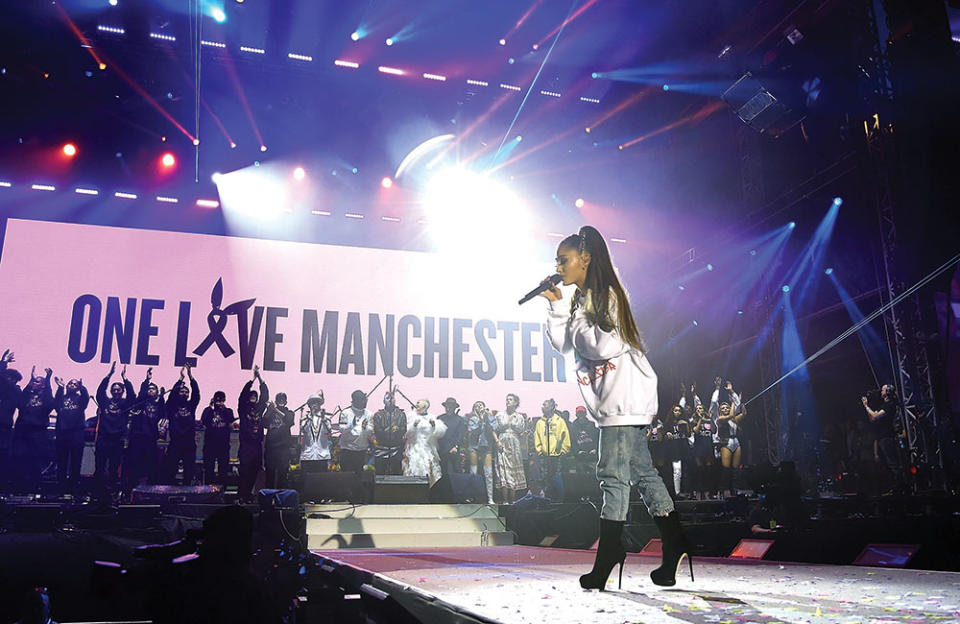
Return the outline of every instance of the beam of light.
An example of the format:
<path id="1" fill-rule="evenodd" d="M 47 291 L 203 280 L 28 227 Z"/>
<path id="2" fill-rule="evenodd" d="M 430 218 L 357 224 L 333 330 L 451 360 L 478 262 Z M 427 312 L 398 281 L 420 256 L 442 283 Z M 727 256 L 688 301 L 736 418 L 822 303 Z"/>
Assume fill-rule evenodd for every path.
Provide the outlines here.
<path id="1" fill-rule="evenodd" d="M 801 306 L 809 300 L 815 291 L 814 286 L 820 282 L 823 261 L 836 221 L 842 201 L 838 203 L 833 202 L 812 236 L 798 258 L 787 279 L 787 283 L 795 286 L 797 306 Z"/>
<path id="2" fill-rule="evenodd" d="M 564 29 L 567 25 L 579 17 L 591 7 L 599 1 L 597 0 L 587 0 L 581 7 L 574 12 L 568 15 L 566 19 L 560 24 L 544 36 L 538 43 L 534 44 L 534 50 L 538 49 L 542 45 L 553 36 Z"/>
<path id="3" fill-rule="evenodd" d="M 781 387 L 780 431 L 800 433 L 800 439 L 819 440 L 819 428 L 815 413 L 815 403 L 813 399 L 809 373 L 805 363 L 805 356 L 790 297 L 785 295 L 782 299 L 783 316 L 783 325 L 781 339 L 781 372 L 794 371 L 790 380 Z M 793 448 L 781 450 L 792 451 L 795 457 L 808 449 Z M 802 412 L 802 418 L 795 415 Z M 793 444 L 797 441 L 794 435 Z"/>
<path id="4" fill-rule="evenodd" d="M 869 325 L 864 325 L 862 331 L 857 333 L 875 381 L 879 387 L 880 383 L 877 368 L 882 369 L 884 378 L 892 378 L 889 368 L 889 364 L 893 359 L 890 354 L 889 347 L 882 339 L 877 330 Z M 840 282 L 833 270 L 829 269 L 827 275 L 835 287 L 842 303 L 854 324 L 860 323 L 865 317 L 854 300 Z"/>
<path id="5" fill-rule="evenodd" d="M 385 66 L 379 66 L 377 70 L 382 73 L 401 76 L 404 75 L 404 71 L 402 69 Z"/>
<path id="6" fill-rule="evenodd" d="M 460 146 L 464 140 L 474 132 L 477 128 L 481 127 L 488 118 L 503 104 L 508 100 L 510 94 L 503 94 L 484 112 L 471 124 L 459 132 L 455 140 L 448 144 L 446 148 L 430 161 L 427 168 L 431 169 L 437 164 L 452 150 Z"/>
<path id="7" fill-rule="evenodd" d="M 205 98 L 201 96 L 199 99 L 204 108 L 211 117 L 231 147 L 237 146 L 219 116 L 215 114 Z M 195 96 L 198 95 L 195 84 L 192 78 L 183 67 L 178 58 L 169 46 L 164 46 L 164 50 L 169 59 L 179 68 L 183 77 L 192 90 Z"/>
<path id="8" fill-rule="evenodd" d="M 495 166 L 492 171 L 496 171 L 504 168 L 529 156 L 534 153 L 543 149 L 554 143 L 555 143 L 572 135 L 578 133 L 579 128 L 573 128 L 561 133 L 554 134 L 545 141 L 508 159 L 504 160 Z"/>
<path id="9" fill-rule="evenodd" d="M 226 68 L 228 77 L 231 82 L 238 97 L 239 102 L 246 115 L 257 140 L 259 145 L 264 146 L 263 138 L 260 132 L 247 99 L 242 85 L 237 73 L 234 61 L 231 55 L 227 54 L 224 60 L 224 65 Z"/>
<path id="10" fill-rule="evenodd" d="M 802 366 L 806 366 L 830 350 L 898 304 L 947 270 L 953 268 L 960 259 L 960 253 L 949 260 L 896 297 L 880 307 L 869 315 L 843 332 L 794 368 L 787 372 L 767 387 L 744 403 L 752 402 L 785 380 Z"/>
<path id="11" fill-rule="evenodd" d="M 624 150 L 649 139 L 684 125 L 695 125 L 720 110 L 726 108 L 725 102 L 720 101 L 715 101 L 707 104 L 694 113 L 670 123 L 662 127 L 635 138 L 620 145 L 619 149 Z"/>
<path id="12" fill-rule="evenodd" d="M 89 42 L 59 3 L 54 3 L 61 17 L 81 42 L 82 46 L 87 50 L 102 69 L 105 65 L 109 65 L 116 74 L 133 89 L 147 102 L 192 142 L 196 139 L 161 106 L 137 83 L 128 75 L 118 65 L 105 55 L 98 55 Z"/>
<path id="13" fill-rule="evenodd" d="M 545 0 L 536 0 L 523 14 L 517 21 L 507 34 L 503 38 L 508 39 L 513 34 L 522 26 L 533 13 Z"/>
<path id="14" fill-rule="evenodd" d="M 491 156 L 487 164 L 482 168 L 490 172 L 494 171 L 513 152 L 521 142 L 522 138 L 518 136 L 508 142 L 505 147 L 492 155 Z"/>
<path id="15" fill-rule="evenodd" d="M 500 151 L 503 147 L 514 127 L 526 102 L 531 94 L 559 39 L 562 34 L 567 21 L 565 21 L 557 31 L 552 43 L 537 71 L 534 77 L 502 139 L 497 149 L 497 155 L 493 156 L 495 161 L 498 156 Z M 573 0 L 568 11 L 568 19 L 576 4 L 578 0 Z M 588 0 L 588 5 L 590 4 L 595 0 Z"/>
<path id="16" fill-rule="evenodd" d="M 338 59 L 333 62 L 337 66 L 351 68 L 355 69 L 360 67 L 359 63 L 352 61 L 345 60 L 341 59 Z"/>
<path id="17" fill-rule="evenodd" d="M 605 113 L 586 127 L 591 131 L 614 116 L 623 111 L 655 92 L 655 89 L 647 87 L 633 95 Z"/>

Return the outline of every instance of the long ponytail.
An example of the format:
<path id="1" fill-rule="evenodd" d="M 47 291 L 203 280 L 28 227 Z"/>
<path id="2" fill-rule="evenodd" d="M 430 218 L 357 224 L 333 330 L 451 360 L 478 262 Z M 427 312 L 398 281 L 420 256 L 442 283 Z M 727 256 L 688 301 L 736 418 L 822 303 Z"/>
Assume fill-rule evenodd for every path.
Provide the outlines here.
<path id="1" fill-rule="evenodd" d="M 574 248 L 580 253 L 588 252 L 591 257 L 582 293 L 579 288 L 571 306 L 571 313 L 577 308 L 582 297 L 586 302 L 585 313 L 589 321 L 597 325 L 604 331 L 617 331 L 624 341 L 641 352 L 646 354 L 646 346 L 632 316 L 626 291 L 621 284 L 614 267 L 605 240 L 596 228 L 587 225 L 580 228 L 578 234 L 569 236 L 561 242 L 560 247 Z M 611 303 L 611 291 L 615 299 Z M 615 315 L 611 313 L 614 307 Z"/>

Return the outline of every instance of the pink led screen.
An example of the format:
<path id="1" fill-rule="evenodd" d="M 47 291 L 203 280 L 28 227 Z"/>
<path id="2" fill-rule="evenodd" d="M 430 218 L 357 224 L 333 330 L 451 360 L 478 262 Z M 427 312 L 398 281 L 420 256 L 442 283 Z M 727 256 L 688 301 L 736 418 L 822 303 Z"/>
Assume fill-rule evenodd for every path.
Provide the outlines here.
<path id="1" fill-rule="evenodd" d="M 523 411 L 537 415 L 543 399 L 554 397 L 562 410 L 582 403 L 574 374 L 546 342 L 543 326 L 546 303 L 541 298 L 518 308 L 516 300 L 551 270 L 549 257 L 532 266 L 492 265 L 482 257 L 448 257 L 435 254 L 9 219 L 0 262 L 0 347 L 16 351 L 16 366 L 26 377 L 32 364 L 66 378 L 81 377 L 89 388 L 95 387 L 113 360 L 128 364 L 128 376 L 137 388 L 151 365 L 156 383 L 170 389 L 183 362 L 193 361 L 204 404 L 220 388 L 232 403 L 257 363 L 272 393 L 286 391 L 293 406 L 301 404 L 310 393 L 323 388 L 329 409 L 346 404 L 353 389 L 368 391 L 388 372 L 407 397 L 430 399 L 435 413 L 446 396 L 456 396 L 465 414 L 474 400 L 484 400 L 492 408 L 503 408 L 506 393 L 518 393 Z M 385 382 L 370 399 L 371 408 L 380 403 Z"/>

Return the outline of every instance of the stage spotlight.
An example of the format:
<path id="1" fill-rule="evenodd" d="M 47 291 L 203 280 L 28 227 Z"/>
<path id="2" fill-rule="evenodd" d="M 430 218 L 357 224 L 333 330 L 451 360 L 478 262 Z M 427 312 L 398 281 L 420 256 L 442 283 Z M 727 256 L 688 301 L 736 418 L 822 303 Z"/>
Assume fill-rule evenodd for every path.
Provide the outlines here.
<path id="1" fill-rule="evenodd" d="M 504 46 L 506 44 L 506 40 L 504 39 L 500 39 L 499 41 L 499 45 Z"/>
<path id="2" fill-rule="evenodd" d="M 738 315 L 743 315 L 743 311 L 742 309 L 738 309 L 737 312 Z"/>
<path id="3" fill-rule="evenodd" d="M 433 174 L 427 182 L 422 201 L 431 237 L 441 250 L 464 255 L 461 239 L 464 232 L 468 232 L 476 240 L 495 238 L 505 244 L 528 240 L 530 229 L 530 218 L 525 206 L 511 190 L 490 176 L 458 167 L 442 169 Z M 504 223 L 509 223 L 510 227 L 504 228 Z"/>
<path id="4" fill-rule="evenodd" d="M 388 46 L 392 46 L 394 43 L 394 39 L 392 38 L 388 38 L 385 40 L 385 44 Z"/>
<path id="5" fill-rule="evenodd" d="M 262 144 L 260 146 L 260 151 L 262 152 L 266 152 L 267 150 L 267 146 Z"/>
<path id="6" fill-rule="evenodd" d="M 512 64 L 511 65 L 515 63 L 515 59 L 511 57 L 511 58 L 508 59 L 508 64 Z"/>
<path id="7" fill-rule="evenodd" d="M 108 0 L 108 4 L 111 6 L 117 6 L 118 4 L 118 0 Z"/>
<path id="8" fill-rule="evenodd" d="M 303 180 L 305 177 L 305 171 L 303 167 L 296 167 L 293 171 L 293 177 L 297 180 Z"/>
<path id="9" fill-rule="evenodd" d="M 577 198 L 574 203 L 576 208 L 582 208 L 585 204 L 584 200 L 581 198 Z"/>
<path id="10" fill-rule="evenodd" d="M 523 138 L 522 135 L 517 135 L 515 139 L 517 142 L 521 142 Z"/>
<path id="11" fill-rule="evenodd" d="M 796 227 L 796 223 L 793 221 L 792 221 L 788 223 L 788 227 L 791 229 L 793 229 Z"/>
<path id="12" fill-rule="evenodd" d="M 226 17 L 225 13 L 222 8 L 218 7 L 213 7 L 211 10 L 211 16 L 216 22 L 221 23 L 226 22 Z"/>
<path id="13" fill-rule="evenodd" d="M 77 149 L 75 145 L 71 143 L 66 143 L 62 148 L 62 153 L 68 157 L 72 157 L 76 155 Z"/>
<path id="14" fill-rule="evenodd" d="M 194 138 L 196 139 L 193 139 L 192 143 L 194 146 L 198 146 L 200 144 L 200 140 L 198 138 Z"/>
<path id="15" fill-rule="evenodd" d="M 222 178 L 222 174 L 218 172 L 216 172 L 212 174 L 211 179 L 215 184 L 219 184 Z"/>
<path id="16" fill-rule="evenodd" d="M 670 90 L 670 86 L 668 84 L 664 84 L 662 88 L 663 88 L 664 91 L 668 91 Z"/>
<path id="17" fill-rule="evenodd" d="M 782 288 L 782 292 L 785 293 L 789 293 L 790 291 L 790 286 L 788 285 L 783 285 Z"/>
<path id="18" fill-rule="evenodd" d="M 713 265 L 711 264 L 707 264 L 706 268 L 708 272 L 709 271 L 713 271 Z"/>
<path id="19" fill-rule="evenodd" d="M 684 291 L 685 289 L 686 288 L 682 285 L 679 285 L 678 288 L 680 291 Z"/>
<path id="20" fill-rule="evenodd" d="M 361 35 L 358 31 L 353 31 L 355 32 L 351 33 L 350 38 L 353 41 L 357 41 L 359 40 Z"/>
<path id="21" fill-rule="evenodd" d="M 591 76 L 593 79 L 597 79 L 599 77 L 599 73 L 595 72 L 594 71 L 591 75 Z"/>
<path id="22" fill-rule="evenodd" d="M 824 272 L 826 276 L 832 275 L 833 271 L 834 271 L 832 267 L 828 267 Z"/>
<path id="23" fill-rule="evenodd" d="M 839 207 L 843 204 L 843 199 L 840 197 L 835 197 L 833 200 L 833 204 L 835 207 Z"/>
<path id="24" fill-rule="evenodd" d="M 353 167 L 351 170 L 352 173 L 354 174 L 358 174 L 358 169 L 357 167 Z"/>
<path id="25" fill-rule="evenodd" d="M 698 326 L 698 322 L 697 320 L 693 320 L 692 322 L 692 326 L 696 327 Z"/>
<path id="26" fill-rule="evenodd" d="M 393 180 L 389 177 L 384 177 L 381 181 L 381 186 L 386 189 L 391 188 L 393 184 Z"/>
<path id="27" fill-rule="evenodd" d="M 230 144 L 230 148 L 233 149 L 237 147 L 237 145 L 235 142 L 231 141 Z"/>
<path id="28" fill-rule="evenodd" d="M 106 65 L 106 64 L 101 62 L 100 64 L 99 62 L 98 68 L 101 70 L 105 70 L 107 66 Z"/>
<path id="29" fill-rule="evenodd" d="M 161 159 L 161 163 L 164 167 L 168 168 L 174 166 L 176 162 L 175 156 L 171 153 L 167 152 L 162 155 Z"/>

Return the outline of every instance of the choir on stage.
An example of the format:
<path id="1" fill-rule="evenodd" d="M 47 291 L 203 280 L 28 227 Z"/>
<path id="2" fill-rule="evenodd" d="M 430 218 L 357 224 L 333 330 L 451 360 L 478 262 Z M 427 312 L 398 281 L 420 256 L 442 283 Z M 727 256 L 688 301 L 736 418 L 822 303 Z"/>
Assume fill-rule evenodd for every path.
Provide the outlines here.
<path id="1" fill-rule="evenodd" d="M 478 475 L 487 503 L 511 503 L 526 495 L 550 497 L 557 490 L 558 476 L 567 473 L 594 474 L 598 458 L 599 431 L 583 406 L 575 406 L 573 418 L 550 397 L 541 403 L 539 416 L 531 417 L 521 410 L 521 397 L 513 393 L 504 396 L 504 409 L 491 409 L 482 401 L 475 401 L 466 415 L 455 397 L 447 397 L 437 410 L 426 397 L 410 402 L 396 386 L 384 394 L 382 406 L 374 412 L 367 408 L 368 393 L 354 390 L 347 407 L 328 411 L 322 389 L 309 396 L 300 407 L 291 410 L 285 393 L 272 394 L 258 367 L 240 389 L 234 409 L 225 390 L 216 390 L 201 410 L 201 389 L 191 367 L 185 365 L 169 391 L 155 383 L 153 369 L 148 369 L 137 393 L 125 367 L 112 364 L 92 397 L 82 379 L 62 380 L 48 368 L 41 374 L 34 369 L 21 389 L 22 375 L 12 368 L 14 353 L 6 351 L 0 359 L 0 492 L 37 493 L 45 469 L 56 477 L 61 493 L 78 494 L 84 446 L 92 440 L 94 491 L 116 495 L 145 484 L 238 484 L 238 499 L 251 502 L 261 471 L 265 488 L 287 487 L 291 468 L 307 473 L 336 470 L 425 477 L 431 486 L 449 473 Z M 742 458 L 738 431 L 747 412 L 731 383 L 717 379 L 708 406 L 701 402 L 694 384 L 684 384 L 678 399 L 646 429 L 652 460 L 673 497 L 715 497 L 735 492 L 734 479 Z M 397 398 L 405 399 L 410 409 L 399 406 Z"/>

